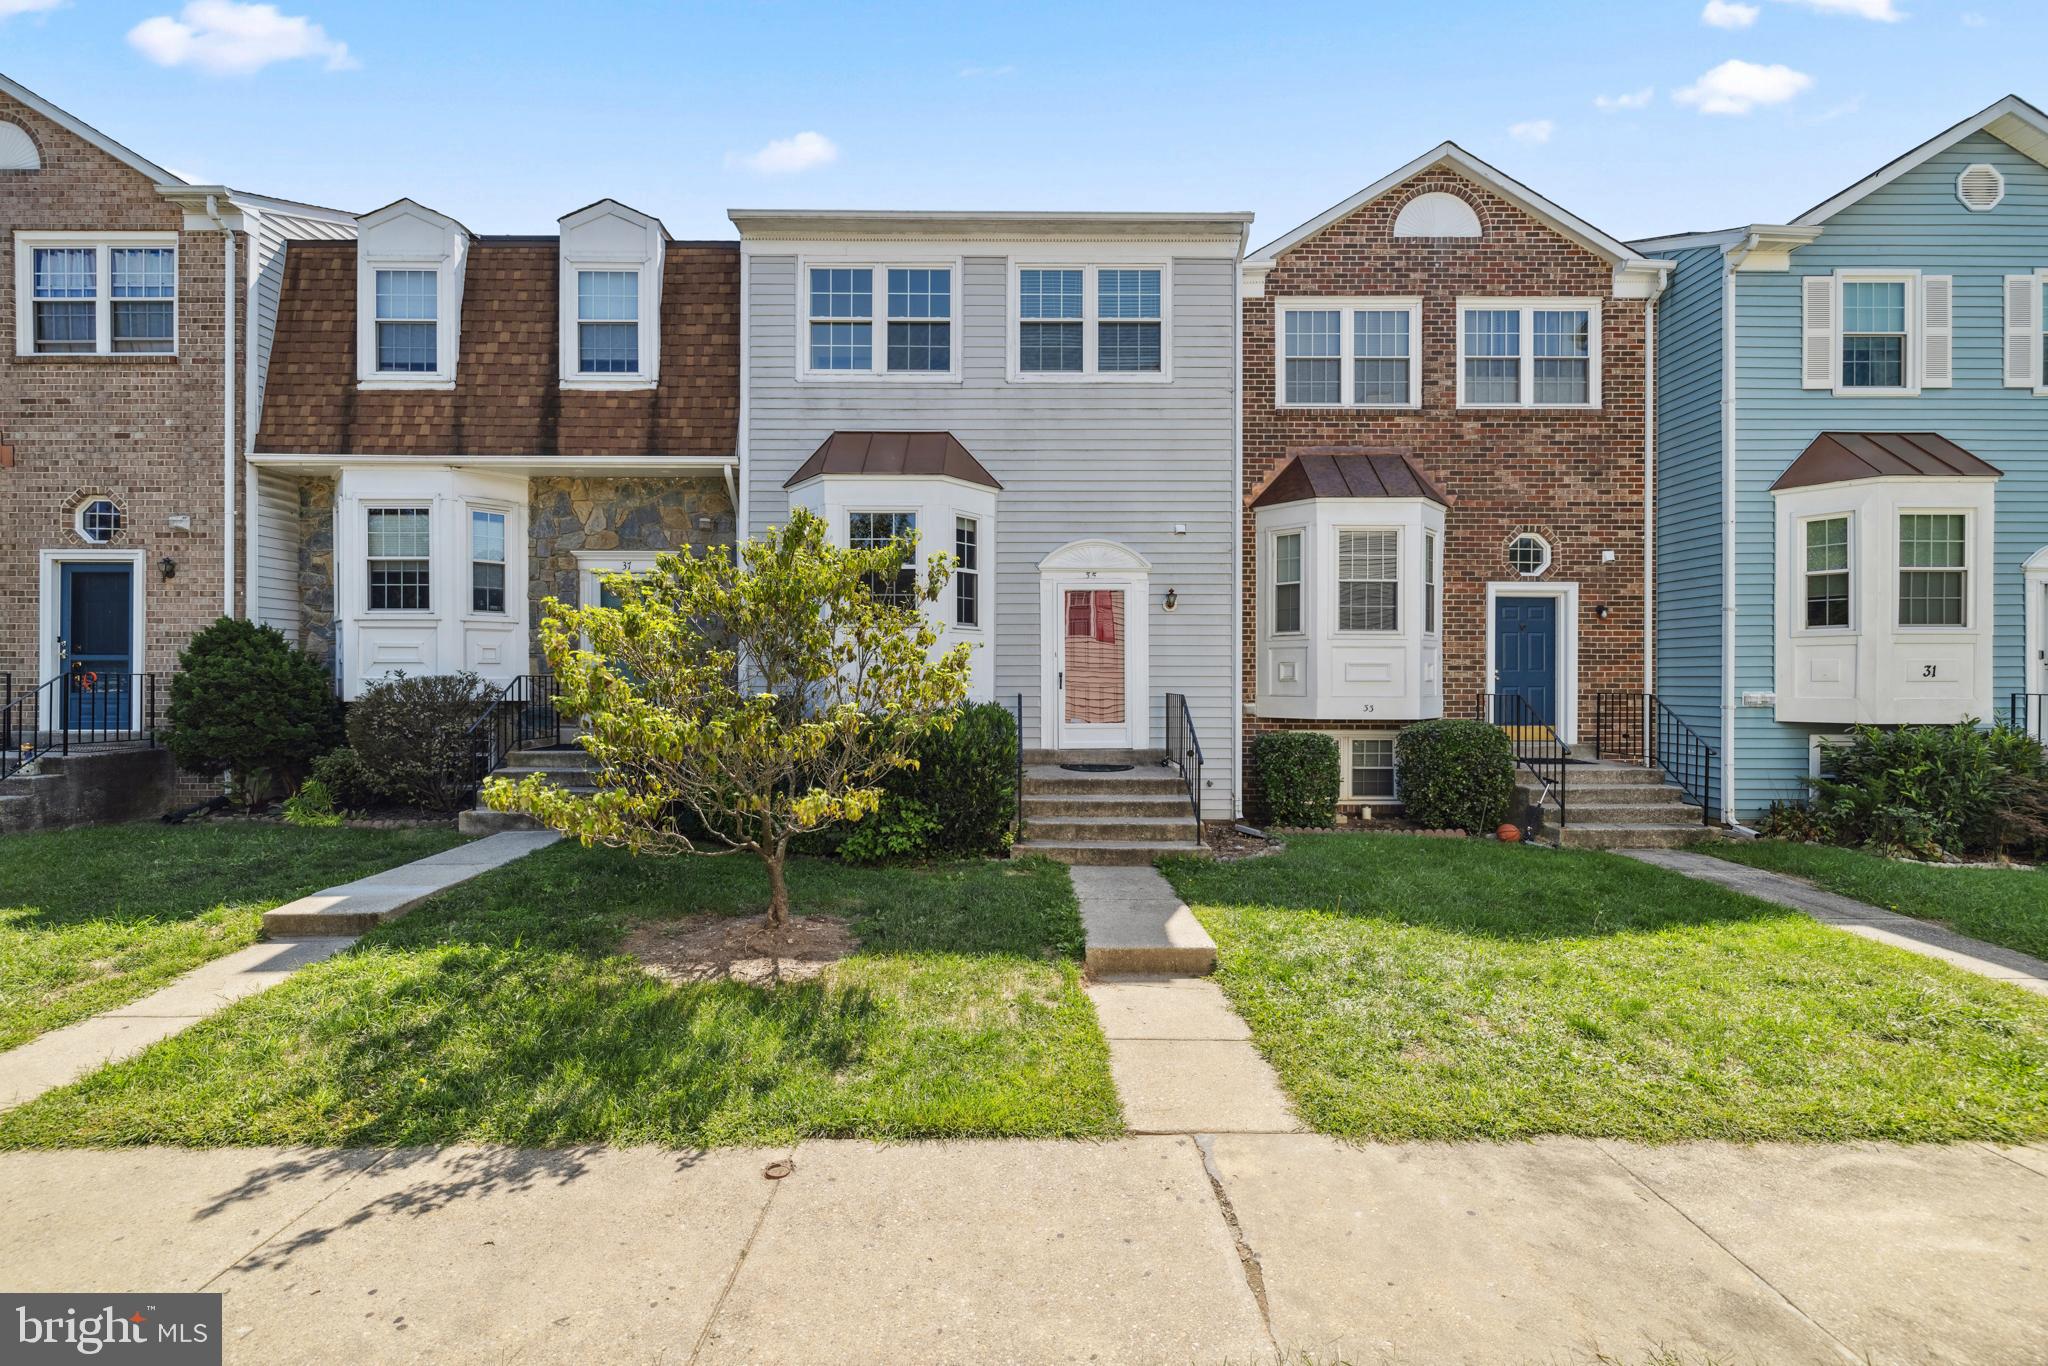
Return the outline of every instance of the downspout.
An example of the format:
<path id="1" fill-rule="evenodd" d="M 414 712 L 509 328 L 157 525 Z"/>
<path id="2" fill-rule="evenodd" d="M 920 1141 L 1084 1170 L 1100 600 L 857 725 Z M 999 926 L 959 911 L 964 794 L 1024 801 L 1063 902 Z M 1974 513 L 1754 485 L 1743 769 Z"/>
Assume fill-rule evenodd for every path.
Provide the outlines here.
<path id="1" fill-rule="evenodd" d="M 224 235 L 223 317 L 224 333 L 222 373 L 223 377 L 223 596 L 222 615 L 232 617 L 235 613 L 236 538 L 237 531 L 236 468 L 237 388 L 236 384 L 237 304 L 236 252 L 234 234 L 221 213 L 217 195 L 209 194 L 206 200 L 206 215 Z"/>
<path id="2" fill-rule="evenodd" d="M 1657 305 L 1669 276 L 1660 275 L 1657 286 L 1645 303 L 1644 369 L 1645 418 L 1643 448 L 1644 454 L 1644 530 L 1643 573 L 1644 630 L 1643 645 L 1643 692 L 1655 694 L 1656 552 L 1655 502 L 1656 496 L 1657 421 L 1656 348 L 1658 324 Z"/>
<path id="3" fill-rule="evenodd" d="M 1228 694 L 1233 727 L 1232 768 L 1232 819 L 1243 819 L 1244 711 L 1244 547 L 1244 451 L 1243 440 L 1244 398 L 1243 255 L 1248 242 L 1249 224 L 1240 229 L 1240 248 L 1234 263 L 1233 320 L 1235 367 L 1233 382 L 1233 476 L 1228 499 L 1232 549 L 1235 562 L 1231 656 L 1233 663 Z"/>
<path id="4" fill-rule="evenodd" d="M 734 506 L 736 547 L 749 538 L 748 479 L 748 457 L 750 394 L 749 373 L 751 346 L 750 331 L 750 248 L 743 235 L 739 255 L 739 307 L 738 410 L 736 434 L 737 491 L 729 481 L 728 490 Z"/>
<path id="5" fill-rule="evenodd" d="M 255 315 L 257 304 L 256 214 L 245 210 L 244 221 L 251 225 L 251 247 L 245 264 L 250 276 L 245 294 L 244 337 L 248 339 L 243 376 L 242 428 L 244 537 L 243 554 L 244 574 L 243 617 L 254 622 L 259 616 L 260 588 L 259 524 L 261 517 L 257 469 L 246 457 L 254 453 L 256 427 L 260 416 L 254 406 L 259 386 L 253 340 L 257 334 Z"/>
<path id="6" fill-rule="evenodd" d="M 1737 298 L 1736 277 L 1740 264 L 1759 241 L 1753 232 L 1735 249 L 1724 256 L 1722 338 L 1721 454 L 1722 468 L 1722 598 L 1721 755 L 1722 820 L 1735 826 L 1737 770 L 1736 739 L 1736 646 L 1738 621 L 1735 560 L 1738 520 L 1736 497 L 1737 414 L 1736 379 Z"/>

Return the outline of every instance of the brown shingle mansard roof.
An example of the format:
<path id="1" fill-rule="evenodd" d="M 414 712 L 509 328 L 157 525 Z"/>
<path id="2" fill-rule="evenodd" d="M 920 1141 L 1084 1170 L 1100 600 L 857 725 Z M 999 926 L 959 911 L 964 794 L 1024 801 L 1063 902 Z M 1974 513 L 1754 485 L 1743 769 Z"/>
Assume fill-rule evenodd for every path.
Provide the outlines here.
<path id="1" fill-rule="evenodd" d="M 1251 501 L 1253 508 L 1319 498 L 1426 498 L 1448 508 L 1451 500 L 1406 450 L 1388 448 L 1330 447 L 1299 449 Z"/>
<path id="2" fill-rule="evenodd" d="M 1817 437 L 1771 487 L 1775 491 L 1883 477 L 1966 478 L 1978 477 L 2001 478 L 2003 472 L 1942 436 L 1931 432 L 1826 432 Z"/>
<path id="3" fill-rule="evenodd" d="M 358 391 L 356 368 L 356 248 L 353 242 L 294 242 L 289 248 L 256 450 L 278 454 L 617 455 L 732 456 L 736 453 L 739 369 L 737 243 L 670 242 L 662 282 L 660 372 L 655 390 L 563 391 L 559 367 L 559 239 L 481 237 L 469 249 L 455 390 Z"/>
<path id="4" fill-rule="evenodd" d="M 895 475 L 919 477 L 947 477 L 1000 490 L 1002 486 L 949 431 L 885 432 L 834 431 L 783 485 L 788 489 L 821 475 Z"/>

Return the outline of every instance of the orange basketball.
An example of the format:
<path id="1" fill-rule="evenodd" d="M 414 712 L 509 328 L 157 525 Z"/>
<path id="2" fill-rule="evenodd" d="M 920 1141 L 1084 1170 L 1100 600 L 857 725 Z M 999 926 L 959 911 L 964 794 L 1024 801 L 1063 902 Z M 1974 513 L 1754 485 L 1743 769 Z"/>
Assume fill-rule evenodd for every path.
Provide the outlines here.
<path id="1" fill-rule="evenodd" d="M 1522 835 L 1518 827 L 1510 823 L 1503 823 L 1497 830 L 1497 837 L 1501 842 L 1508 843 L 1520 842 Z"/>

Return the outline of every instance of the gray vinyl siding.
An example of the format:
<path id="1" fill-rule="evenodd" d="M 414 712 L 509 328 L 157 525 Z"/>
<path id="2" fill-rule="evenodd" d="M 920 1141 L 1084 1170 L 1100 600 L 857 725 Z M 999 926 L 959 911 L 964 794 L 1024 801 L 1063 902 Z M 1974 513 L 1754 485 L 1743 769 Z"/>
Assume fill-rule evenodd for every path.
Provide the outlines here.
<path id="1" fill-rule="evenodd" d="M 2048 265 L 2048 169 L 1987 134 L 1977 134 L 1941 153 L 1830 219 L 1820 240 L 1793 253 L 1789 273 L 1738 273 L 1738 400 L 1737 691 L 1774 689 L 1774 509 L 1768 488 L 1816 435 L 1825 430 L 1926 430 L 1940 433 L 2004 471 L 1995 493 L 1993 706 L 2002 716 L 2010 693 L 2021 690 L 2026 671 L 2022 564 L 2048 543 L 2048 399 L 2002 385 L 2003 277 Z M 1903 398 L 1841 397 L 1800 387 L 1801 277 L 1855 267 L 1906 268 L 1954 276 L 1954 387 Z M 1751 815 L 1772 800 L 1803 796 L 1811 728 L 1777 723 L 1769 709 L 1738 709 L 1738 809 Z M 1976 161 L 1995 164 L 2006 177 L 2006 199 L 1990 213 L 1971 213 L 1955 197 L 1956 176 Z"/>
<path id="2" fill-rule="evenodd" d="M 257 515 L 256 563 L 253 567 L 256 587 L 252 616 L 257 623 L 277 627 L 288 639 L 301 643 L 300 572 L 300 526 L 298 481 L 294 476 L 271 470 L 259 470 L 256 477 Z"/>
<path id="3" fill-rule="evenodd" d="M 1152 746 L 1164 743 L 1164 693 L 1186 693 L 1205 757 L 1205 817 L 1231 817 L 1237 785 L 1234 728 L 1239 649 L 1236 627 L 1239 504 L 1235 470 L 1236 271 L 1230 259 L 1181 258 L 1171 261 L 1171 382 L 1011 383 L 1007 378 L 1008 255 L 967 255 L 961 268 L 960 382 L 924 384 L 894 382 L 798 383 L 795 255 L 749 257 L 746 478 L 749 531 L 755 533 L 787 516 L 786 478 L 833 430 L 947 430 L 999 480 L 993 567 L 993 687 L 998 702 L 1023 697 L 1025 745 L 1042 743 L 1039 560 L 1068 542 L 1097 537 L 1122 543 L 1150 561 L 1148 689 Z M 1159 606 L 1167 589 L 1177 589 L 1178 609 L 1167 615 Z"/>
<path id="4" fill-rule="evenodd" d="M 1671 253 L 1678 266 L 1659 306 L 1657 367 L 1656 572 L 1656 685 L 1659 698 L 1719 753 L 1722 727 L 1722 442 L 1724 257 L 1717 246 Z"/>

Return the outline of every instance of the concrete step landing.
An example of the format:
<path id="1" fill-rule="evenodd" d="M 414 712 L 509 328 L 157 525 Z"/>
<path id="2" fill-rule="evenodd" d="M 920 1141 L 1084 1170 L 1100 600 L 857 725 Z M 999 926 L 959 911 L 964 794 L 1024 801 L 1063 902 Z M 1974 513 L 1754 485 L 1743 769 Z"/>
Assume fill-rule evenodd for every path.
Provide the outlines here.
<path id="1" fill-rule="evenodd" d="M 1069 869 L 1082 914 L 1086 939 L 1085 963 L 1090 973 L 1204 975 L 1215 970 L 1216 944 L 1163 876 L 1150 867 L 1105 867 L 1084 865 Z"/>

